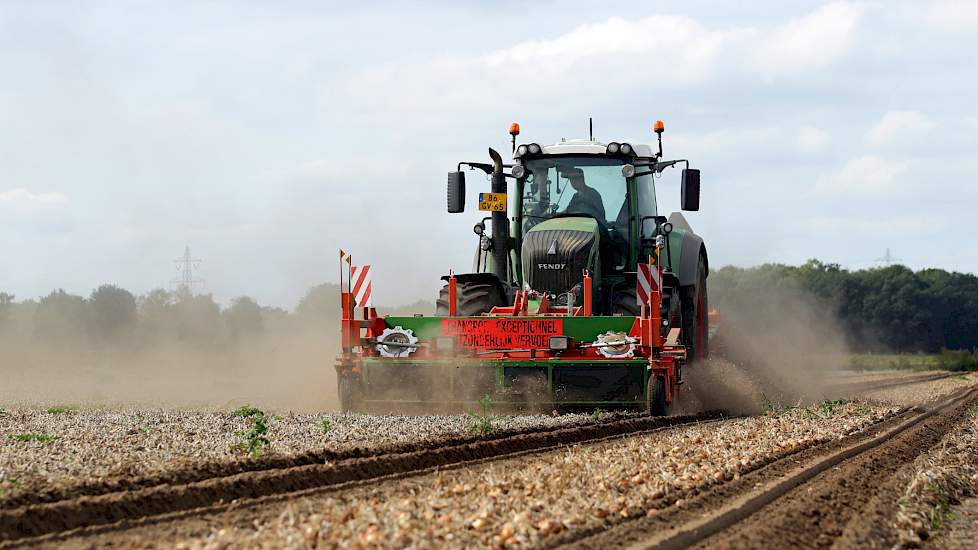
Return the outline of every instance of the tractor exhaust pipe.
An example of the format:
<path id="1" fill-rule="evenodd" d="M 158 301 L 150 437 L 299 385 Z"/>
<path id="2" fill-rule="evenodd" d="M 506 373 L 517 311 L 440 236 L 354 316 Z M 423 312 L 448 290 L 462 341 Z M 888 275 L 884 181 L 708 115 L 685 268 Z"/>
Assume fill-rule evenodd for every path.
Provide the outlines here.
<path id="1" fill-rule="evenodd" d="M 509 254 L 509 226 L 507 212 L 493 211 L 491 216 L 492 228 L 492 247 L 493 273 L 503 282 L 509 282 L 508 266 Z M 491 193 L 507 193 L 507 184 L 503 170 L 503 161 L 499 153 L 490 147 L 489 154 L 493 162 L 493 172 L 491 176 Z"/>

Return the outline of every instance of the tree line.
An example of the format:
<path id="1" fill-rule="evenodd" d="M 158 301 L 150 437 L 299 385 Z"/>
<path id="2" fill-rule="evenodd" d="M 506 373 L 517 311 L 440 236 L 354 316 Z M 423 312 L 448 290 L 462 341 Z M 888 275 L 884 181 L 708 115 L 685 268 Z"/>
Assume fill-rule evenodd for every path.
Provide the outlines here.
<path id="1" fill-rule="evenodd" d="M 853 351 L 908 352 L 936 352 L 942 349 L 975 350 L 978 346 L 978 276 L 936 269 L 913 271 L 902 265 L 851 271 L 832 263 L 811 260 L 799 266 L 769 264 L 748 268 L 726 266 L 709 275 L 710 304 L 719 307 L 722 316 L 750 310 L 758 331 L 776 324 L 798 306 L 799 301 L 842 331 Z M 51 347 L 119 345 L 145 346 L 174 341 L 200 347 L 221 346 L 269 330 L 269 326 L 295 324 L 321 329 L 326 337 L 335 336 L 339 311 L 338 286 L 327 283 L 310 288 L 292 311 L 261 305 L 248 296 L 235 297 L 227 307 L 221 307 L 210 294 L 193 294 L 182 288 L 175 291 L 157 289 L 139 296 L 110 283 L 96 288 L 87 298 L 58 289 L 40 298 L 17 301 L 14 295 L 0 291 L 0 337 L 33 339 Z M 391 314 L 433 313 L 433 303 L 421 302 L 386 312 Z"/>
<path id="2" fill-rule="evenodd" d="M 924 269 L 916 272 L 902 265 L 850 271 L 832 263 L 811 260 L 799 266 L 768 264 L 750 268 L 724 267 L 709 275 L 710 299 L 721 310 L 765 309 L 775 323 L 784 303 L 783 295 L 790 294 L 805 300 L 825 314 L 827 322 L 837 323 L 854 351 L 935 353 L 941 350 L 975 350 L 978 346 L 978 277 L 972 274 L 945 271 L 941 269 Z"/>
<path id="3" fill-rule="evenodd" d="M 336 326 L 339 309 L 338 286 L 331 284 L 322 284 L 309 289 L 292 312 L 279 308 L 259 305 L 253 298 L 246 296 L 235 297 L 227 307 L 221 307 L 210 294 L 194 294 L 183 288 L 175 290 L 156 289 L 139 296 L 115 285 L 107 284 L 94 289 L 89 296 L 81 296 L 57 289 L 40 298 L 17 301 L 15 295 L 0 291 L 0 336 L 9 339 L 27 339 L 52 348 L 94 348 L 106 346 L 143 347 L 175 343 L 206 349 L 231 344 L 240 339 L 263 333 L 276 324 L 301 323 L 320 327 L 327 335 Z"/>

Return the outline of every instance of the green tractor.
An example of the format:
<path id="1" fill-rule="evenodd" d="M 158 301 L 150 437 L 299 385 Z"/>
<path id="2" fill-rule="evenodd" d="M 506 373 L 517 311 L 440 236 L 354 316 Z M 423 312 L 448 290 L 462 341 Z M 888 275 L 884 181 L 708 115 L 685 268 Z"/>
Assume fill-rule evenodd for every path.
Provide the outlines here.
<path id="1" fill-rule="evenodd" d="M 520 126 L 512 125 L 513 163 L 506 164 L 495 150 L 489 149 L 490 162 L 462 162 L 448 176 L 448 212 L 465 211 L 465 168 L 484 171 L 491 179 L 490 191 L 479 193 L 479 209 L 490 214 L 473 226 L 478 242 L 472 273 L 448 275 L 437 302 L 436 316 L 380 317 L 369 307 L 357 318 L 352 296 L 343 293 L 343 351 L 336 364 L 341 405 L 346 410 L 459 408 L 488 397 L 495 405 L 519 408 L 643 408 L 654 414 L 665 414 L 682 389 L 684 368 L 707 356 L 709 347 L 708 258 L 704 243 L 679 212 L 663 217 L 657 209 L 654 181 L 664 170 L 682 164 L 681 208 L 690 212 L 699 210 L 700 173 L 685 160 L 662 160 L 662 122 L 657 120 L 658 151 L 647 145 L 568 139 L 547 147 L 534 143 L 515 145 Z"/>

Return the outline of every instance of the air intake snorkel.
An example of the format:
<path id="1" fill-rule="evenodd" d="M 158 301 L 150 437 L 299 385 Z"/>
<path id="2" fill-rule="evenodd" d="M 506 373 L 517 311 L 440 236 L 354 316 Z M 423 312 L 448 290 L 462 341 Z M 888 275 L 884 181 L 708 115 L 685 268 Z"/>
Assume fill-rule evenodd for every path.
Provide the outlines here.
<path id="1" fill-rule="evenodd" d="M 509 254 L 509 225 L 507 212 L 493 211 L 491 216 L 492 222 L 492 247 L 493 273 L 503 282 L 509 282 L 508 266 Z M 491 175 L 491 192 L 506 194 L 507 190 L 506 176 L 503 171 L 503 162 L 499 153 L 490 147 L 489 154 L 493 162 L 493 171 Z"/>

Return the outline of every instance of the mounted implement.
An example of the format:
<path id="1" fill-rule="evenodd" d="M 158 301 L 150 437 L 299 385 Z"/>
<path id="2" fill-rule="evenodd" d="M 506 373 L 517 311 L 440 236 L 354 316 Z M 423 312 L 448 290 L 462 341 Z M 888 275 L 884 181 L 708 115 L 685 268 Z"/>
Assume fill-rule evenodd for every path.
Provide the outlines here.
<path id="1" fill-rule="evenodd" d="M 680 213 L 659 216 L 653 183 L 664 170 L 683 163 L 681 189 L 682 210 L 699 210 L 700 174 L 685 160 L 662 160 L 662 122 L 657 120 L 658 152 L 646 145 L 588 140 L 564 140 L 548 147 L 533 143 L 516 146 L 519 125 L 511 127 L 514 163 L 505 165 L 497 151 L 489 150 L 491 163 L 463 162 L 448 177 L 448 212 L 465 211 L 465 168 L 484 171 L 491 178 L 490 193 L 479 193 L 479 209 L 491 213 L 474 227 L 478 242 L 472 273 L 446 275 L 435 316 L 378 317 L 372 307 L 358 312 L 351 293 L 343 293 L 342 353 L 337 362 L 339 392 L 343 410 L 403 409 L 416 404 L 426 409 L 457 408 L 489 396 L 495 405 L 523 408 L 643 408 L 656 415 L 666 414 L 682 388 L 684 368 L 708 354 L 707 249 Z"/>

